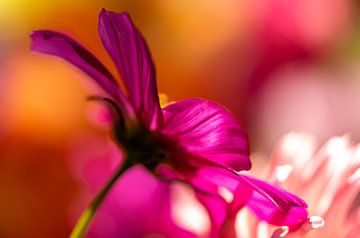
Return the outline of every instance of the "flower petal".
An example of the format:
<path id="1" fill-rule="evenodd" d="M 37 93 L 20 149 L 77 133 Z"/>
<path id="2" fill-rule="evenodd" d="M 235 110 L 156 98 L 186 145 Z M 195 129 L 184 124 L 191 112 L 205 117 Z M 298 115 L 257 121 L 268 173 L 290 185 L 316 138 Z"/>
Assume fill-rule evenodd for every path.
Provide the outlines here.
<path id="1" fill-rule="evenodd" d="M 306 210 L 307 206 L 305 202 L 296 196 L 260 180 L 244 175 L 242 175 L 224 168 L 205 166 L 200 168 L 194 168 L 193 170 L 183 171 L 183 179 L 191 184 L 198 190 L 207 193 L 223 196 L 220 192 L 219 188 L 225 188 L 233 194 L 233 198 L 229 202 L 228 217 L 233 217 L 245 205 L 249 207 L 256 215 L 260 219 L 272 224 L 282 226 L 289 226 L 290 230 L 296 229 L 302 225 L 306 221 L 308 214 Z M 219 226 L 219 221 L 212 224 Z"/>
<path id="2" fill-rule="evenodd" d="M 181 147 L 186 151 L 197 156 L 189 157 L 194 158 L 199 156 L 219 165 L 238 171 L 243 170 L 248 170 L 251 166 L 251 162 L 249 158 L 248 141 L 244 130 L 234 116 L 225 109 L 219 105 L 209 101 L 201 99 L 188 99 L 170 105 L 163 109 L 164 117 L 164 121 L 162 133 L 176 139 Z"/>
<path id="3" fill-rule="evenodd" d="M 282 226 L 288 226 L 290 230 L 294 230 L 301 226 L 307 220 L 308 214 L 306 209 L 308 205 L 303 200 L 292 194 L 282 189 L 278 188 L 260 180 L 244 175 L 239 175 L 241 179 L 237 189 L 240 193 L 245 188 L 253 190 L 253 193 L 246 205 L 256 214 L 258 218 L 272 224 Z"/>
<path id="4" fill-rule="evenodd" d="M 224 232 L 223 227 L 227 217 L 226 210 L 227 212 L 227 205 L 225 201 L 223 199 L 207 195 L 200 192 L 196 193 L 197 198 L 203 205 L 207 210 L 211 221 L 211 229 L 208 235 L 209 238 L 214 238 L 219 237 L 219 234 L 225 235 Z M 230 236 L 227 235 L 222 237 L 228 237 L 230 238 Z M 225 228 L 231 229 L 231 227 L 227 227 Z"/>
<path id="5" fill-rule="evenodd" d="M 117 83 L 112 75 L 98 59 L 90 52 L 74 40 L 66 35 L 57 32 L 46 30 L 41 30 L 37 31 L 34 31 L 31 36 L 32 40 L 32 45 L 30 49 L 43 53 L 54 55 L 64 59 L 82 70 L 94 79 L 102 89 L 106 91 L 112 97 L 120 102 L 127 112 L 131 113 L 131 109 L 127 99 L 120 89 Z"/>
<path id="6" fill-rule="evenodd" d="M 125 13 L 121 14 L 114 13 L 103 9 L 99 16 L 99 34 L 105 48 L 115 63 L 129 93 L 129 98 L 138 114 L 146 125 L 153 129 L 157 128 L 158 124 L 162 117 L 159 102 L 156 81 L 155 70 L 149 50 L 143 38 L 140 33 L 133 24 L 128 14 Z"/>
<path id="7" fill-rule="evenodd" d="M 165 164 L 161 164 L 156 167 L 156 172 L 163 178 L 175 181 L 185 182 L 185 184 L 191 184 L 194 189 L 197 198 L 207 210 L 210 220 L 211 224 L 211 228 L 207 237 L 212 238 L 219 237 L 222 232 L 224 224 L 227 218 L 228 205 L 224 199 L 218 194 L 218 186 L 215 181 L 211 181 L 207 176 L 209 176 L 215 179 L 219 178 L 222 183 L 230 183 L 229 186 L 231 186 L 235 182 L 225 179 L 227 178 L 217 176 L 217 175 L 213 177 L 214 174 L 212 170 L 202 169 L 197 170 L 196 168 L 191 166 L 184 170 L 177 168 L 176 169 Z"/>
<path id="8" fill-rule="evenodd" d="M 171 216 L 171 209 L 170 184 L 159 180 L 151 174 L 148 170 L 141 166 L 136 166 L 124 174 L 114 186 L 99 209 L 88 234 L 92 237 L 122 237 L 126 238 L 137 237 L 153 237 L 195 238 L 196 236 L 190 232 L 185 230 L 174 223 Z"/>
<path id="9" fill-rule="evenodd" d="M 160 180 L 141 165 L 137 165 L 130 169 L 120 177 L 107 196 L 101 205 L 94 218 L 87 237 L 97 238 L 104 237 L 109 238 L 158 237 L 187 238 L 194 238 L 198 236 L 177 225 L 172 219 L 172 203 L 170 189 L 172 185 L 168 181 Z M 72 148 L 72 158 L 82 158 L 86 161 L 71 160 L 71 165 L 74 169 L 74 175 L 82 185 L 87 184 L 81 192 L 77 202 L 73 204 L 74 209 L 73 218 L 78 218 L 80 212 L 94 196 L 106 183 L 121 165 L 122 155 L 117 145 L 112 144 L 109 149 L 106 139 L 100 140 L 87 136 L 85 141 L 77 142 Z"/>

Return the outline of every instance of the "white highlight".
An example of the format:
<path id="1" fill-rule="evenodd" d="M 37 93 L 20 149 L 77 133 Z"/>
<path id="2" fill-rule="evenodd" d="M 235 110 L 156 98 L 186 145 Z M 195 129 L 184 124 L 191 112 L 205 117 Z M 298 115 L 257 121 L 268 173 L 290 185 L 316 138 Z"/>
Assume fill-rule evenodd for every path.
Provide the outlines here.
<path id="1" fill-rule="evenodd" d="M 261 220 L 258 224 L 257 231 L 257 237 L 260 238 L 268 238 L 270 234 L 269 233 L 268 224 L 262 221 Z"/>
<path id="2" fill-rule="evenodd" d="M 357 182 L 360 183 L 360 168 L 358 168 L 352 175 L 348 177 L 348 181 L 349 183 L 353 183 Z"/>
<path id="3" fill-rule="evenodd" d="M 278 182 L 283 182 L 288 178 L 290 174 L 293 170 L 294 169 L 292 165 L 288 164 L 284 164 L 286 165 L 281 165 L 276 167 L 275 170 L 275 177 Z"/>
<path id="4" fill-rule="evenodd" d="M 287 154 L 291 155 L 295 152 L 296 148 L 302 144 L 303 144 L 304 137 L 299 133 L 290 133 L 288 134 L 287 134 L 283 142 L 282 147 L 283 152 Z"/>
<path id="5" fill-rule="evenodd" d="M 221 186 L 218 189 L 218 193 L 224 198 L 226 202 L 231 203 L 233 201 L 234 197 L 233 193 L 225 187 Z"/>
<path id="6" fill-rule="evenodd" d="M 345 135 L 341 137 L 335 137 L 330 139 L 327 145 L 327 147 L 326 149 L 329 154 L 336 156 L 341 155 L 341 154 L 347 147 L 349 143 L 349 136 Z"/>
<path id="7" fill-rule="evenodd" d="M 282 238 L 286 236 L 289 232 L 289 228 L 287 226 L 283 226 L 279 228 L 274 231 L 271 237 L 272 238 Z"/>
<path id="8" fill-rule="evenodd" d="M 353 165 L 356 166 L 360 164 L 360 144 L 356 145 L 356 146 L 353 153 Z"/>
<path id="9" fill-rule="evenodd" d="M 237 237 L 251 237 L 250 232 L 252 232 L 250 222 L 251 218 L 248 209 L 245 207 L 239 211 L 236 216 L 235 226 L 236 236 Z"/>
<path id="10" fill-rule="evenodd" d="M 287 163 L 291 163 L 297 168 L 301 169 L 305 166 L 310 158 L 312 158 L 315 148 L 315 139 L 313 135 L 305 133 L 292 132 L 286 135 L 283 140 L 281 147 L 282 152 Z"/>
<path id="11" fill-rule="evenodd" d="M 171 215 L 174 223 L 181 227 L 194 233 L 199 236 L 207 235 L 210 230 L 211 222 L 205 207 L 196 199 L 194 191 L 188 187 L 181 184 L 174 184 L 171 188 L 171 198 L 172 202 L 171 211 Z"/>
<path id="12" fill-rule="evenodd" d="M 326 170 L 325 174 L 320 175 L 326 179 L 327 179 L 327 183 L 323 185 L 324 187 L 322 194 L 323 194 L 319 201 L 317 208 L 317 212 L 320 214 L 324 214 L 324 212 L 328 210 L 332 202 L 335 195 L 336 191 L 343 181 L 343 176 L 346 172 L 351 162 L 352 152 L 349 143 L 349 137 L 345 135 L 341 137 L 335 137 L 329 140 L 325 148 L 325 151 L 327 155 L 326 160 Z"/>
<path id="13" fill-rule="evenodd" d="M 312 228 L 315 229 L 322 227 L 325 225 L 325 222 L 323 218 L 319 216 L 312 216 L 309 218 L 309 222 Z"/>

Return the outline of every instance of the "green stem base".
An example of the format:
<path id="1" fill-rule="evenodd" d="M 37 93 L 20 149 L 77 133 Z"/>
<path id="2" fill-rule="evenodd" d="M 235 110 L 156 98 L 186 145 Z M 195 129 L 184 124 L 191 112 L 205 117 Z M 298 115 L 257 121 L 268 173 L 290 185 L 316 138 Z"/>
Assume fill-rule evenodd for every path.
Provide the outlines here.
<path id="1" fill-rule="evenodd" d="M 102 203 L 106 196 L 109 192 L 115 183 L 118 179 L 128 168 L 132 167 L 132 164 L 129 163 L 129 158 L 127 158 L 124 162 L 120 169 L 119 168 L 116 172 L 102 189 L 94 198 L 90 204 L 83 212 L 79 218 L 70 235 L 69 238 L 82 238 L 85 234 L 97 210 Z"/>

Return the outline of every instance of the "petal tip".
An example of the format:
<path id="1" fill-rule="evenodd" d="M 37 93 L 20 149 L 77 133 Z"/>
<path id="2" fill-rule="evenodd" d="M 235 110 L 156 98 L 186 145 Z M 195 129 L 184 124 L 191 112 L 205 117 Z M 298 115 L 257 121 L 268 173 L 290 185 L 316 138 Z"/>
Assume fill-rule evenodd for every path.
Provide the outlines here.
<path id="1" fill-rule="evenodd" d="M 51 38 L 53 37 L 57 37 L 61 34 L 50 30 L 34 30 L 30 35 L 30 37 L 32 40 L 34 42 L 42 40 L 46 40 Z"/>
<path id="2" fill-rule="evenodd" d="M 36 41 L 36 40 L 44 38 L 43 37 L 43 35 L 41 30 L 34 30 L 36 31 L 32 31 L 30 35 L 30 37 L 32 41 Z"/>
<path id="3" fill-rule="evenodd" d="M 38 48 L 38 42 L 43 40 L 44 38 L 43 31 L 41 30 L 34 30 L 36 31 L 32 31 L 30 35 L 31 43 L 30 49 L 34 51 L 36 51 Z"/>
<path id="4" fill-rule="evenodd" d="M 250 170 L 252 167 L 252 162 L 249 157 L 249 160 L 248 160 L 246 165 L 244 166 L 244 170 Z"/>
<path id="5" fill-rule="evenodd" d="M 107 17 L 112 17 L 112 15 L 115 15 L 123 17 L 130 19 L 130 17 L 128 13 L 129 12 L 124 11 L 126 12 L 116 13 L 118 12 L 109 11 L 104 8 L 102 8 L 99 14 L 99 18 L 101 19 L 101 18 L 106 16 Z"/>

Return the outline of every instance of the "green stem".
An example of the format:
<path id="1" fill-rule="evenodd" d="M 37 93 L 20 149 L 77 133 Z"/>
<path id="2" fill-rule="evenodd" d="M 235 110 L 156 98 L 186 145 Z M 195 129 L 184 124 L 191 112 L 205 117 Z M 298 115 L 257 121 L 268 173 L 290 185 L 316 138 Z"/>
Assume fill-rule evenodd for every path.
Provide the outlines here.
<path id="1" fill-rule="evenodd" d="M 132 161 L 128 158 L 127 157 L 123 165 L 116 172 L 102 189 L 94 198 L 87 208 L 85 209 L 79 218 L 70 235 L 69 238 L 79 238 L 83 237 L 87 230 L 97 210 L 117 180 L 126 170 L 132 166 L 133 165 L 129 162 Z"/>

